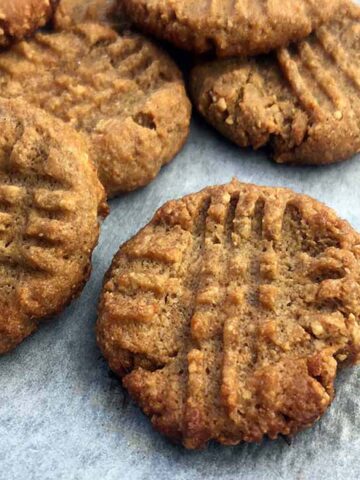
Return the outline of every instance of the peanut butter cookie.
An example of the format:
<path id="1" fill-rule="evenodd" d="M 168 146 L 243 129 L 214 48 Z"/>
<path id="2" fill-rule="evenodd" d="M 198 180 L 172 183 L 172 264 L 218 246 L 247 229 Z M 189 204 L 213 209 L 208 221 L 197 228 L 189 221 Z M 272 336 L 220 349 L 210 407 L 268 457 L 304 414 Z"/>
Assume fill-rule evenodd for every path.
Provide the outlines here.
<path id="1" fill-rule="evenodd" d="M 275 160 L 280 163 L 325 164 L 343 160 L 360 150 L 360 53 L 360 8 L 350 3 L 333 22 L 319 28 L 306 40 L 287 48 L 283 48 L 271 55 L 248 60 L 234 59 L 214 61 L 197 67 L 192 72 L 191 89 L 195 104 L 207 120 L 224 135 L 239 145 L 258 148 L 268 143 L 274 153 Z"/>
<path id="2" fill-rule="evenodd" d="M 1 0 L 0 7 L 0 48 L 7 45 L 13 41 L 19 40 L 30 34 L 38 28 L 46 24 L 53 13 L 57 0 Z"/>
<path id="3" fill-rule="evenodd" d="M 161 167 L 172 159 L 183 145 L 188 134 L 191 108 L 180 72 L 170 57 L 142 36 L 129 33 L 119 35 L 109 27 L 95 23 L 82 23 L 69 30 L 53 33 L 38 33 L 32 40 L 20 42 L 0 56 L 0 90 L 3 97 L 22 97 L 31 104 L 38 106 L 75 127 L 87 139 L 92 158 L 97 165 L 100 178 L 110 196 L 146 185 L 157 175 Z"/>
<path id="4" fill-rule="evenodd" d="M 42 319 L 61 311 L 81 289 L 88 277 L 90 270 L 91 254 L 98 237 L 98 211 L 104 207 L 104 191 L 97 177 L 95 169 L 89 159 L 85 142 L 76 132 L 62 122 L 22 101 L 0 99 L 0 317 L 0 354 L 8 352 L 36 329 Z"/>
<path id="5" fill-rule="evenodd" d="M 119 0 L 120 5 L 138 27 L 161 38 L 169 41 L 180 47 L 200 53 L 215 49 L 218 56 L 251 55 L 268 52 L 272 49 L 284 46 L 290 42 L 304 38 L 314 29 L 323 23 L 331 19 L 343 0 L 329 0 L 322 2 L 315 0 L 264 0 L 129 0 Z"/>
<path id="6" fill-rule="evenodd" d="M 117 0 L 60 0 L 54 19 L 55 28 L 58 30 L 67 29 L 72 27 L 77 24 L 87 22 L 86 21 L 103 23 L 115 28 L 117 27 L 121 27 L 126 24 L 125 20 L 118 14 Z"/>
<path id="7" fill-rule="evenodd" d="M 244 184 L 234 180 L 230 184 L 208 188 L 198 193 L 168 203 L 159 209 L 149 224 L 120 248 L 106 277 L 100 303 L 97 330 L 98 343 L 112 370 L 122 377 L 124 385 L 151 420 L 156 429 L 189 448 L 202 448 L 211 438 L 225 444 L 259 441 L 266 435 L 273 439 L 280 435 L 292 435 L 301 429 L 311 426 L 326 411 L 334 396 L 334 381 L 338 366 L 354 364 L 360 359 L 360 235 L 326 206 L 308 197 L 283 188 L 269 188 Z"/>

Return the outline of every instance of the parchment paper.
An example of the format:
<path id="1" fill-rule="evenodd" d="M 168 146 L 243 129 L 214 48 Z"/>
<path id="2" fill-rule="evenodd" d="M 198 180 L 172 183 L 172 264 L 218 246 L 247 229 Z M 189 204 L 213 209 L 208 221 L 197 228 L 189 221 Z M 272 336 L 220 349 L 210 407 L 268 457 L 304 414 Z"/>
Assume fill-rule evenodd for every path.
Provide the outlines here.
<path id="1" fill-rule="evenodd" d="M 360 367 L 342 372 L 337 382 L 337 396 L 329 411 L 315 427 L 297 435 L 290 446 L 282 439 L 257 445 L 242 444 L 236 447 L 223 447 L 213 444 L 204 452 L 187 452 L 153 431 L 148 420 L 124 394 L 117 380 L 112 376 L 96 345 L 94 331 L 97 303 L 103 276 L 120 244 L 137 232 L 152 216 L 156 209 L 166 201 L 200 189 L 208 185 L 227 182 L 234 176 L 244 181 L 267 185 L 287 186 L 310 195 L 335 208 L 339 215 L 351 222 L 360 231 L 360 157 L 332 166 L 319 168 L 279 166 L 271 162 L 265 154 L 240 149 L 225 140 L 195 115 L 189 140 L 184 149 L 170 165 L 163 169 L 158 178 L 146 188 L 111 202 L 111 213 L 102 226 L 100 242 L 93 256 L 93 274 L 82 295 L 62 314 L 50 321 L 9 355 L 0 358 L 0 480 L 60 479 L 129 480 L 239 479 L 269 480 L 287 479 L 305 480 L 360 479 Z"/>

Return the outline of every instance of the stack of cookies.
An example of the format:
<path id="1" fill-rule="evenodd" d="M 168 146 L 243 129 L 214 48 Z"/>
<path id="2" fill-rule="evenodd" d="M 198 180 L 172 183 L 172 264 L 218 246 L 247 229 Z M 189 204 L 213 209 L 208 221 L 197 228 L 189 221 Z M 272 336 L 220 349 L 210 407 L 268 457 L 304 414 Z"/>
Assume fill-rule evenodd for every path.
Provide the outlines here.
<path id="1" fill-rule="evenodd" d="M 152 36 L 186 50 L 193 66 L 188 85 L 194 105 L 210 124 L 241 147 L 268 147 L 278 163 L 323 164 L 344 160 L 360 150 L 360 9 L 346 0 L 282 0 L 2 0 L 0 12 L 0 353 L 8 352 L 35 330 L 41 320 L 62 310 L 81 289 L 90 272 L 91 255 L 98 238 L 99 218 L 107 213 L 106 199 L 147 185 L 184 145 L 189 131 L 191 108 L 182 76 L 174 62 Z M 166 203 L 140 232 L 121 247 L 106 276 L 100 301 L 96 335 L 99 345 L 110 366 L 158 430 L 189 448 L 203 448 L 211 439 L 230 445 L 293 434 L 317 421 L 332 402 L 337 369 L 360 361 L 360 235 L 325 205 L 287 189 L 247 185 L 236 180 Z"/>

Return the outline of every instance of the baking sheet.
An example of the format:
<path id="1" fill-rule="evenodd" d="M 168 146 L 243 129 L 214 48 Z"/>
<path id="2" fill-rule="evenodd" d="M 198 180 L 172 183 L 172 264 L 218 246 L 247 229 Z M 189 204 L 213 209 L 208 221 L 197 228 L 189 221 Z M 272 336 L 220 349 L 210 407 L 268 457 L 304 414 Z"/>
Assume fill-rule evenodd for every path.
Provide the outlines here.
<path id="1" fill-rule="evenodd" d="M 204 452 L 189 452 L 171 443 L 152 430 L 149 421 L 125 395 L 116 379 L 111 375 L 96 346 L 94 332 L 97 302 L 104 274 L 119 246 L 146 224 L 158 207 L 166 201 L 200 189 L 208 185 L 227 182 L 234 176 L 244 181 L 267 185 L 287 186 L 310 195 L 326 203 L 360 231 L 360 156 L 340 164 L 321 168 L 279 166 L 268 160 L 264 152 L 257 153 L 239 149 L 222 138 L 195 115 L 188 144 L 174 161 L 162 171 L 158 178 L 146 188 L 111 202 L 111 213 L 103 225 L 99 246 L 94 253 L 92 276 L 83 293 L 64 313 L 52 320 L 10 354 L 0 359 L 0 480 L 61 479 L 132 480 L 237 479 L 276 480 L 280 479 L 313 480 L 359 479 L 360 472 L 360 367 L 342 372 L 337 382 L 337 395 L 332 407 L 315 427 L 297 435 L 289 446 L 283 439 L 256 445 L 242 444 L 236 447 L 224 447 L 213 444 Z"/>

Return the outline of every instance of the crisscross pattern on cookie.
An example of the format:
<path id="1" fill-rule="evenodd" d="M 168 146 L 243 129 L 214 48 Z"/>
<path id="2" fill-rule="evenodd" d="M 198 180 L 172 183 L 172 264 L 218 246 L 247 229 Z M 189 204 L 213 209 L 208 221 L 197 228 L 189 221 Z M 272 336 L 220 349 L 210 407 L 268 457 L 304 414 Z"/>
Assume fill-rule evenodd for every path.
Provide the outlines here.
<path id="1" fill-rule="evenodd" d="M 259 441 L 265 435 L 275 438 L 279 434 L 287 435 L 312 424 L 326 409 L 333 397 L 333 383 L 338 363 L 353 362 L 358 359 L 360 343 L 359 314 L 360 275 L 359 252 L 360 237 L 323 205 L 288 190 L 257 187 L 233 183 L 223 187 L 216 187 L 168 204 L 159 210 L 150 224 L 120 249 L 105 282 L 98 323 L 98 341 L 111 367 L 124 378 L 125 385 L 159 430 L 193 448 L 202 447 L 209 439 L 231 444 L 242 440 Z"/>
<path id="2" fill-rule="evenodd" d="M 98 236 L 98 211 L 103 200 L 103 192 L 94 168 L 91 164 L 85 144 L 76 132 L 53 118 L 21 101 L 0 100 L 0 313 L 0 353 L 6 352 L 34 330 L 39 319 L 57 312 L 74 296 L 87 278 L 92 252 Z"/>
<path id="3" fill-rule="evenodd" d="M 171 160 L 183 144 L 188 132 L 190 117 L 190 104 L 186 96 L 180 73 L 170 58 L 145 38 L 134 34 L 118 35 L 115 31 L 104 25 L 89 22 L 74 26 L 68 30 L 52 34 L 38 33 L 32 40 L 21 42 L 0 56 L 0 88 L 3 96 L 12 98 L 20 96 L 33 105 L 40 107 L 81 131 L 87 138 L 92 157 L 99 169 L 99 175 L 109 194 L 131 190 L 147 183 L 156 176 L 161 166 Z M 175 108 L 178 115 L 172 115 Z"/>
<path id="4" fill-rule="evenodd" d="M 345 159 L 360 150 L 359 95 L 359 27 L 360 11 L 358 6 L 347 4 L 336 19 L 320 27 L 307 39 L 277 51 L 273 56 L 245 61 L 239 59 L 211 63 L 195 68 L 192 79 L 193 95 L 200 111 L 216 128 L 241 146 L 252 145 L 255 149 L 268 143 L 273 147 L 275 160 L 281 163 L 287 162 L 325 164 Z"/>

